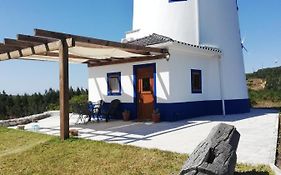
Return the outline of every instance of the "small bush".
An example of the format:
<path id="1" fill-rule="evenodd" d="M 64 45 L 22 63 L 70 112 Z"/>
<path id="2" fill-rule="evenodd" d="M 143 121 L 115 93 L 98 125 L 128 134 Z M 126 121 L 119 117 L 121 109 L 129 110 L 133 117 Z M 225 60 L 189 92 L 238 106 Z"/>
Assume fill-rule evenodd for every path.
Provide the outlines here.
<path id="1" fill-rule="evenodd" d="M 55 104 L 51 103 L 53 104 L 49 104 L 47 108 L 48 112 L 50 110 L 59 110 L 60 108 L 59 104 Z"/>
<path id="2" fill-rule="evenodd" d="M 85 105 L 86 107 L 88 100 L 88 96 L 86 95 L 78 95 L 80 96 L 75 96 L 72 98 L 71 99 L 69 103 L 70 105 L 70 112 L 76 112 L 75 110 L 75 106 L 80 105 Z"/>

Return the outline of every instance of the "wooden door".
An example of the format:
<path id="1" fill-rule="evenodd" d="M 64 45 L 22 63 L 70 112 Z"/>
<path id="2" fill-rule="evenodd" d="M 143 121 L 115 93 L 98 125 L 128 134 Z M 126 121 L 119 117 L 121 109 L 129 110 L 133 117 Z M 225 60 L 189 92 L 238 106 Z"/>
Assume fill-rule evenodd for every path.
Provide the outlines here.
<path id="1" fill-rule="evenodd" d="M 154 107 L 154 82 L 153 68 L 151 65 L 150 67 L 146 67 L 140 68 L 137 69 L 137 100 L 138 116 L 138 120 L 143 121 L 147 120 L 151 120 L 151 115 L 153 111 Z"/>

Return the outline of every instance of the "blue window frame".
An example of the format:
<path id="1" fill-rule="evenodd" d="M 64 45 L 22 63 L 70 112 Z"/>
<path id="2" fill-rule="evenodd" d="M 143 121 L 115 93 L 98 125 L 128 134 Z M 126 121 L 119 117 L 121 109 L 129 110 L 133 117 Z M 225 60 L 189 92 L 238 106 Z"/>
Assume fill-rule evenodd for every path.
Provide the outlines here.
<path id="1" fill-rule="evenodd" d="M 186 1 L 188 0 L 169 0 L 169 3 L 173 2 Z"/>
<path id="2" fill-rule="evenodd" d="M 107 88 L 108 96 L 120 96 L 121 94 L 121 72 L 115 72 L 113 73 L 107 73 Z"/>
<path id="3" fill-rule="evenodd" d="M 191 69 L 191 85 L 192 93 L 202 93 L 202 72 L 201 70 Z"/>

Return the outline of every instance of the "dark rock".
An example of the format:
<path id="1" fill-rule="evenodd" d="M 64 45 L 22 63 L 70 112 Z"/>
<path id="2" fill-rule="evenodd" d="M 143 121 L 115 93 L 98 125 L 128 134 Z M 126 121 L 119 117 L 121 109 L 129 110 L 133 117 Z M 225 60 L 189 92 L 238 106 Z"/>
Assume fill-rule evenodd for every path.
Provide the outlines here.
<path id="1" fill-rule="evenodd" d="M 235 127 L 230 125 L 224 124 L 220 124 L 213 128 L 207 138 L 197 146 L 197 147 L 186 162 L 181 171 L 179 175 L 234 175 L 235 167 L 237 162 L 237 158 L 236 151 L 239 143 L 240 135 L 237 131 Z"/>
<path id="2" fill-rule="evenodd" d="M 73 136 L 78 136 L 78 130 L 76 129 L 70 129 L 69 132 L 70 135 Z"/>
<path id="3" fill-rule="evenodd" d="M 26 129 L 25 128 L 25 126 L 23 125 L 19 125 L 18 124 L 17 129 L 22 130 Z"/>

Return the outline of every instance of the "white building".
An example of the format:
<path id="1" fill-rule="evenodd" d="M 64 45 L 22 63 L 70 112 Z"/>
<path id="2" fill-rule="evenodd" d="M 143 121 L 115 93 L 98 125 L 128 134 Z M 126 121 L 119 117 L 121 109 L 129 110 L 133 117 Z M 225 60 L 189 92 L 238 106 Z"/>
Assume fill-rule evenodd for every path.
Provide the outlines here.
<path id="1" fill-rule="evenodd" d="M 245 75 L 240 36 L 237 4 L 235 0 L 134 0 L 133 30 L 127 33 L 123 42 L 139 45 L 153 47 L 164 48 L 168 49 L 170 55 L 167 59 L 163 59 L 110 65 L 89 67 L 89 100 L 94 102 L 101 99 L 108 103 L 115 99 L 119 99 L 122 103 L 121 108 L 130 110 L 133 118 L 143 120 L 150 119 L 152 110 L 158 108 L 161 114 L 161 120 L 172 121 L 193 117 L 207 115 L 229 114 L 249 112 L 250 109 Z"/>

